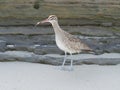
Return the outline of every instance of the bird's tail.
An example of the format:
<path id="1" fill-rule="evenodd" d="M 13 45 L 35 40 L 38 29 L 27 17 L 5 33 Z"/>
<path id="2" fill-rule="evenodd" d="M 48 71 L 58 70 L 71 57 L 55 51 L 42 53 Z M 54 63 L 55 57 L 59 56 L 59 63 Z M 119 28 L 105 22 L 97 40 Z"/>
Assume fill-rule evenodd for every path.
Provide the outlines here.
<path id="1" fill-rule="evenodd" d="M 97 55 L 103 54 L 103 52 L 97 50 L 89 49 L 87 50 L 82 50 L 83 53 L 88 53 L 92 54 Z"/>

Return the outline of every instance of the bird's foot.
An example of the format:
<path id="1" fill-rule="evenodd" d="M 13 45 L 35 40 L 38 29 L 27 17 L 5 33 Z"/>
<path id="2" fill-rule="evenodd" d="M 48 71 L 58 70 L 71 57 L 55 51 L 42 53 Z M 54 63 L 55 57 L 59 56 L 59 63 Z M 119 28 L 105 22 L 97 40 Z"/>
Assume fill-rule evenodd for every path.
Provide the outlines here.
<path id="1" fill-rule="evenodd" d="M 70 66 L 71 67 L 68 67 L 69 72 L 70 71 L 73 71 L 74 69 L 74 68 Z"/>
<path id="2" fill-rule="evenodd" d="M 59 70 L 68 71 L 73 71 L 74 70 L 73 67 L 69 66 L 71 67 L 66 66 L 63 66 L 59 67 Z"/>

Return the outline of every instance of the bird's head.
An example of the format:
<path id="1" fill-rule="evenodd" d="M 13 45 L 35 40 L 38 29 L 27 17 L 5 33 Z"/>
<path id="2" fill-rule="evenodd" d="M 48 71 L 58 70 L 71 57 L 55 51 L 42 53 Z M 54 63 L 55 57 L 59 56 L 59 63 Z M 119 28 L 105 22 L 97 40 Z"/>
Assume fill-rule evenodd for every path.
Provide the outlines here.
<path id="1" fill-rule="evenodd" d="M 41 23 L 45 23 L 48 22 L 52 23 L 58 21 L 57 16 L 55 15 L 50 15 L 48 18 L 42 21 L 38 22 L 37 22 L 36 26 L 37 25 Z"/>

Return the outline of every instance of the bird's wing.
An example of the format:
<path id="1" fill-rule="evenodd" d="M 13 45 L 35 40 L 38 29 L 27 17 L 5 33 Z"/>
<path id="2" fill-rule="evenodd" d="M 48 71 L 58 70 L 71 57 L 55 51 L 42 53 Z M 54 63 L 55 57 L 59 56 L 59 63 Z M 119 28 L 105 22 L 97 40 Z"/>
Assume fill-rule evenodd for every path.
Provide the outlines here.
<path id="1" fill-rule="evenodd" d="M 67 38 L 69 42 L 71 48 L 83 50 L 92 50 L 81 40 L 79 39 L 81 38 L 78 38 L 68 33 Z"/>

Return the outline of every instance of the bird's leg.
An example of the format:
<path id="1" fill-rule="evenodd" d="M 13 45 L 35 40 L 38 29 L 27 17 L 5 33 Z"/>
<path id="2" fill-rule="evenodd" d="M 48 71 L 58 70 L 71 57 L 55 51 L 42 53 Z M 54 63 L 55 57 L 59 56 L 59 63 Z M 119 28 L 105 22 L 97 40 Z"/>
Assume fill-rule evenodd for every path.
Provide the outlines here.
<path id="1" fill-rule="evenodd" d="M 70 67 L 70 71 L 74 70 L 73 69 L 73 59 L 71 59 Z M 72 53 L 70 53 L 70 54 L 72 58 Z"/>
<path id="2" fill-rule="evenodd" d="M 65 52 L 64 60 L 62 64 L 62 66 L 63 68 L 66 60 L 67 53 Z"/>
<path id="3" fill-rule="evenodd" d="M 65 57 L 67 57 L 67 53 L 65 52 L 64 60 L 61 67 L 62 70 L 73 71 L 73 60 L 71 59 L 70 67 L 69 68 L 65 68 L 64 66 L 67 58 Z M 71 52 L 70 55 L 72 56 Z"/>

